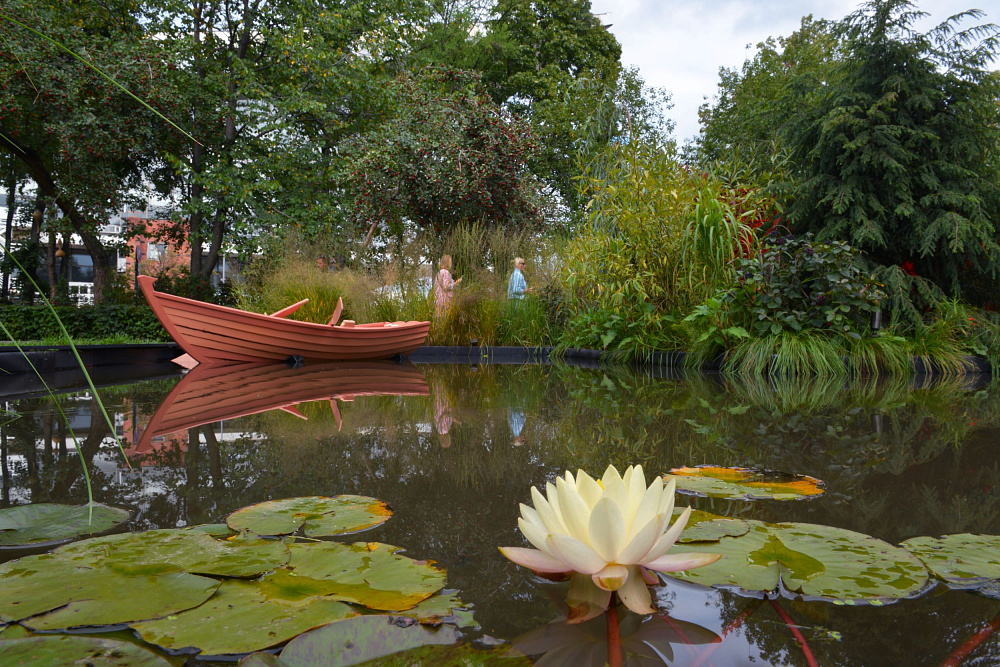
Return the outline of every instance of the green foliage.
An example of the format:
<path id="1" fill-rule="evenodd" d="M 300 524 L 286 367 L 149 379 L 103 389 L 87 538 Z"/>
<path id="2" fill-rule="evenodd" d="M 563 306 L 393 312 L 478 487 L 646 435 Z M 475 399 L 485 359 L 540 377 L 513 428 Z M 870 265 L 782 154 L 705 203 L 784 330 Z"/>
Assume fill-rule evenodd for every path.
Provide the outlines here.
<path id="1" fill-rule="evenodd" d="M 717 95 L 713 102 L 702 105 L 698 111 L 702 130 L 695 147 L 696 160 L 701 163 L 722 162 L 747 164 L 755 174 L 770 171 L 769 156 L 783 151 L 785 125 L 813 100 L 822 84 L 831 80 L 833 67 L 840 56 L 839 42 L 833 35 L 835 23 L 810 16 L 802 17 L 800 28 L 788 37 L 769 38 L 758 44 L 755 55 L 744 63 L 740 70 L 721 68 Z"/>
<path id="2" fill-rule="evenodd" d="M 98 306 L 54 306 L 55 312 L 74 340 L 86 340 L 101 339 L 103 343 L 111 340 L 155 342 L 167 342 L 171 340 L 156 318 L 151 308 L 144 304 L 117 304 Z M 67 344 L 54 315 L 44 306 L 0 305 L 0 319 L 18 342 L 42 341 L 61 344 Z"/>
<path id="3" fill-rule="evenodd" d="M 538 147 L 529 124 L 511 115 L 489 99 L 474 73 L 427 68 L 415 75 L 404 73 L 391 83 L 389 93 L 395 103 L 387 119 L 369 132 L 355 137 L 344 146 L 347 158 L 346 179 L 353 197 L 350 215 L 359 232 L 370 237 L 384 223 L 381 233 L 401 238 L 406 220 L 442 235 L 461 223 L 536 228 L 543 222 L 543 204 L 526 166 Z"/>
<path id="4" fill-rule="evenodd" d="M 798 229 L 815 231 L 821 239 L 844 239 L 882 266 L 907 265 L 948 293 L 982 301 L 984 295 L 970 293 L 963 285 L 972 280 L 995 280 L 1000 273 L 1000 250 L 994 223 L 1000 213 L 1000 165 L 996 155 L 1000 144 L 1000 108 L 996 104 L 1000 81 L 987 70 L 998 51 L 999 28 L 989 25 L 960 29 L 959 21 L 983 16 L 975 10 L 954 16 L 924 35 L 911 27 L 919 15 L 908 0 L 874 0 L 839 23 L 836 32 L 846 51 L 832 80 L 814 107 L 807 110 L 789 130 L 789 140 L 803 172 L 790 211 Z"/>
<path id="5" fill-rule="evenodd" d="M 706 174 L 694 173 L 680 165 L 670 147 L 634 133 L 588 162 L 580 188 L 589 196 L 588 223 L 568 245 L 565 262 L 566 307 L 569 319 L 563 343 L 567 346 L 624 349 L 671 349 L 680 339 L 673 329 L 673 316 L 694 306 L 730 282 L 732 261 L 752 240 L 751 226 L 728 205 L 729 189 Z"/>
<path id="6" fill-rule="evenodd" d="M 717 100 L 701 109 L 702 133 L 694 156 L 703 163 L 723 159 L 748 165 L 757 178 L 767 175 L 768 190 L 778 195 L 797 231 L 813 231 L 820 240 L 842 240 L 861 250 L 888 294 L 882 309 L 893 323 L 913 330 L 942 297 L 953 294 L 978 305 L 990 304 L 1000 265 L 995 221 L 1000 215 L 1000 136 L 999 77 L 988 70 L 998 53 L 998 28 L 992 24 L 965 26 L 961 22 L 982 18 L 977 9 L 958 14 L 925 34 L 912 29 L 920 14 L 908 0 L 874 0 L 838 23 L 804 18 L 800 29 L 788 38 L 768 39 L 741 71 L 723 70 Z M 766 156 L 788 152 L 792 156 L 787 169 L 775 169 Z"/>
<path id="7" fill-rule="evenodd" d="M 726 295 L 732 318 L 758 334 L 777 335 L 785 331 L 799 332 L 807 329 L 826 330 L 846 333 L 864 331 L 884 295 L 879 284 L 864 275 L 858 265 L 856 250 L 841 242 L 821 243 L 814 242 L 811 233 L 799 238 L 774 232 L 766 237 L 758 254 L 736 261 L 737 286 Z"/>

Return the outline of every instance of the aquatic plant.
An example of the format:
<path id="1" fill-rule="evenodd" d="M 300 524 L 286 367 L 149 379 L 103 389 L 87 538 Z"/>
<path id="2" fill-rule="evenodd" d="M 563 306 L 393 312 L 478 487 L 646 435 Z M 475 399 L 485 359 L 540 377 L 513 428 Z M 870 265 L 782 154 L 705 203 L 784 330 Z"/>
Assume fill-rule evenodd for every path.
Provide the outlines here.
<path id="1" fill-rule="evenodd" d="M 647 585 L 657 581 L 648 571 L 673 572 L 696 568 L 715 562 L 721 556 L 708 553 L 667 554 L 683 531 L 692 510 L 688 507 L 671 526 L 675 484 L 655 477 L 647 488 L 641 466 L 630 466 L 622 476 L 610 465 L 599 482 L 580 469 L 575 478 L 569 471 L 554 484 L 547 484 L 545 497 L 532 486 L 533 508 L 522 504 L 518 528 L 536 550 L 516 547 L 501 547 L 500 552 L 511 561 L 544 575 L 569 575 L 571 580 L 568 602 L 570 609 L 569 622 L 581 622 L 593 618 L 607 610 L 615 592 L 628 609 L 641 614 L 654 612 Z"/>

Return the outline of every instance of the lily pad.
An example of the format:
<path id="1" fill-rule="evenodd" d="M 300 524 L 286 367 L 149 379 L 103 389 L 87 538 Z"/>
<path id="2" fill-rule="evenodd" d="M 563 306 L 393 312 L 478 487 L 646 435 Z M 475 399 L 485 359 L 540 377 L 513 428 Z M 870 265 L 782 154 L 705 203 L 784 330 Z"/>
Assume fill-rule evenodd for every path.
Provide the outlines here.
<path id="1" fill-rule="evenodd" d="M 158 620 L 134 624 L 133 628 L 142 639 L 170 651 L 192 648 L 199 650 L 203 656 L 216 655 L 244 654 L 269 648 L 309 630 L 356 614 L 347 604 L 320 595 L 304 595 L 301 589 L 281 595 L 282 586 L 271 581 L 274 575 L 267 575 L 258 581 L 224 580 L 215 596 L 199 607 Z"/>
<path id="2" fill-rule="evenodd" d="M 670 474 L 664 476 L 665 481 L 675 480 L 677 491 L 688 494 L 736 500 L 756 500 L 760 499 L 789 500 L 807 499 L 823 494 L 823 482 L 810 476 L 747 468 L 733 467 L 698 466 L 671 469 Z"/>
<path id="3" fill-rule="evenodd" d="M 811 598 L 849 604 L 865 603 L 884 604 L 915 595 L 928 584 L 928 572 L 918 559 L 907 551 L 867 535 L 828 526 L 796 523 L 768 524 L 749 520 L 750 530 L 745 536 L 725 537 L 714 543 L 685 545 L 685 551 L 721 553 L 723 558 L 710 565 L 672 575 L 681 579 L 705 585 L 737 587 L 748 591 L 777 592 L 781 581 L 785 590 Z"/>
<path id="4" fill-rule="evenodd" d="M 4 664 L 25 667 L 49 667 L 53 665 L 84 665 L 96 667 L 171 667 L 169 662 L 147 650 L 126 642 L 88 637 L 64 636 L 36 637 L 0 641 L 0 652 Z"/>
<path id="5" fill-rule="evenodd" d="M 161 617 L 197 606 L 212 596 L 219 585 L 218 581 L 158 566 L 150 567 L 146 572 L 127 575 L 107 567 L 79 565 L 50 553 L 20 559 L 0 566 L 0 620 L 7 622 L 17 620 L 35 630 L 50 630 L 87 625 L 108 625 Z"/>
<path id="6" fill-rule="evenodd" d="M 228 538 L 238 533 L 230 529 L 228 525 L 224 523 L 218 524 L 202 524 L 185 527 L 183 530 L 194 532 L 202 532 L 218 538 Z"/>
<path id="7" fill-rule="evenodd" d="M 291 558 L 288 566 L 297 576 L 337 583 L 336 594 L 341 598 L 376 610 L 391 611 L 404 611 L 410 609 L 444 587 L 446 572 L 433 566 L 430 561 L 419 561 L 397 554 L 399 548 L 381 543 L 357 543 L 349 545 L 331 542 L 290 545 Z"/>
<path id="8" fill-rule="evenodd" d="M 455 592 L 443 591 L 422 601 L 411 609 L 393 614 L 399 616 L 416 620 L 422 624 L 435 626 L 446 623 L 461 628 L 469 628 L 478 626 L 471 612 L 457 596 Z"/>
<path id="9" fill-rule="evenodd" d="M 259 535 L 281 535 L 294 533 L 303 527 L 306 536 L 319 537 L 341 535 L 360 531 L 380 525 L 393 515 L 384 502 L 367 496 L 341 495 L 334 497 L 301 497 L 263 502 L 237 510 L 227 517 L 229 527 L 237 531 L 248 529 Z"/>
<path id="10" fill-rule="evenodd" d="M 336 656 L 337 667 L 348 667 L 417 647 L 431 645 L 449 645 L 457 642 L 457 633 L 453 627 L 447 626 L 431 629 L 416 623 L 406 626 L 388 616 L 369 615 L 356 617 L 330 624 L 297 637 L 281 651 L 279 664 L 283 667 L 316 667 L 330 664 L 330 656 Z"/>
<path id="11" fill-rule="evenodd" d="M 528 657 L 512 655 L 508 648 L 478 649 L 467 644 L 457 644 L 448 646 L 426 646 L 412 649 L 367 662 L 363 667 L 424 667 L 430 665 L 437 667 L 530 667 L 534 664 Z"/>
<path id="12" fill-rule="evenodd" d="M 681 543 L 717 541 L 726 536 L 736 537 L 746 534 L 750 529 L 750 525 L 744 520 L 730 518 L 698 510 L 692 510 L 687 523 L 678 541 Z M 683 508 L 674 508 L 674 519 L 683 512 Z"/>
<path id="13" fill-rule="evenodd" d="M 0 510 L 0 548 L 22 548 L 26 546 L 42 547 L 51 546 L 85 535 L 96 535 L 112 529 L 129 519 L 129 511 L 94 503 L 92 507 L 88 505 L 76 506 L 44 503 L 17 506 Z"/>
<path id="14" fill-rule="evenodd" d="M 285 565 L 290 555 L 287 546 L 279 541 L 237 536 L 224 540 L 215 539 L 208 533 L 183 529 L 163 529 L 101 537 L 67 545 L 54 552 L 56 556 L 81 564 L 98 564 L 126 572 L 153 565 L 171 565 L 178 570 L 198 574 L 232 577 L 253 577 Z"/>
<path id="15" fill-rule="evenodd" d="M 927 537 L 916 537 L 902 542 L 901 546 L 919 558 L 932 573 L 953 587 L 962 588 L 974 588 L 1000 579 L 1000 536 L 989 535 L 954 534 L 939 538 Z"/>

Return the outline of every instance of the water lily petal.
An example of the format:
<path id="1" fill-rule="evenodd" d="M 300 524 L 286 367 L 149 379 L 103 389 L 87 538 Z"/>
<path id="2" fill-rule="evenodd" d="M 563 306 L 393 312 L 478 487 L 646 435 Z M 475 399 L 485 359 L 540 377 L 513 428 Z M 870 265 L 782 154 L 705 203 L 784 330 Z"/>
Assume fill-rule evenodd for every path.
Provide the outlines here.
<path id="1" fill-rule="evenodd" d="M 676 482 L 673 478 L 664 486 L 663 495 L 661 499 L 661 505 L 657 513 L 662 514 L 672 515 L 674 505 Z"/>
<path id="2" fill-rule="evenodd" d="M 630 524 L 632 519 L 635 515 L 647 489 L 645 482 L 643 470 L 640 464 L 634 467 L 630 467 L 623 479 L 628 491 L 629 506 L 626 512 L 626 519 Z"/>
<path id="3" fill-rule="evenodd" d="M 687 553 L 667 554 L 656 559 L 645 563 L 644 566 L 649 569 L 661 572 L 674 572 L 693 569 L 716 562 L 721 558 L 721 554 L 712 554 L 689 552 Z"/>
<path id="4" fill-rule="evenodd" d="M 629 575 L 623 585 L 617 592 L 619 597 L 625 606 L 632 611 L 639 614 L 648 614 L 656 612 L 651 603 L 650 592 L 638 567 L 629 567 Z"/>
<path id="5" fill-rule="evenodd" d="M 627 566 L 638 563 L 652 548 L 661 535 L 664 524 L 663 516 L 655 516 L 644 525 L 620 552 L 613 561 Z"/>
<path id="6" fill-rule="evenodd" d="M 624 518 L 618 505 L 606 497 L 600 499 L 593 508 L 590 518 L 589 525 L 590 543 L 594 550 L 607 562 L 616 562 L 619 555 L 626 545 L 626 532 Z"/>
<path id="7" fill-rule="evenodd" d="M 602 558 L 588 545 L 568 535 L 552 534 L 547 539 L 546 546 L 548 547 L 547 551 L 574 571 L 589 575 L 593 574 L 603 569 L 608 563 Z"/>
<path id="8" fill-rule="evenodd" d="M 576 479 L 576 490 L 587 504 L 589 508 L 593 508 L 601 498 L 604 492 L 599 484 L 583 470 L 579 470 Z"/>
<path id="9" fill-rule="evenodd" d="M 629 534 L 631 538 L 640 530 L 646 526 L 648 522 L 658 515 L 663 493 L 663 477 L 655 476 L 649 486 L 645 491 L 639 505 L 634 514 L 630 519 L 629 528 Z"/>
<path id="10" fill-rule="evenodd" d="M 607 566 L 600 571 L 592 575 L 593 582 L 600 588 L 607 591 L 615 591 L 621 588 L 624 584 L 629 575 L 629 569 L 621 565 L 613 564 Z"/>
<path id="11" fill-rule="evenodd" d="M 560 524 L 565 528 L 565 521 L 563 523 L 561 511 L 558 500 L 558 493 L 554 484 L 550 482 L 546 482 L 546 497 L 548 504 L 559 519 Z M 561 532 L 569 532 L 565 530 Z"/>
<path id="12" fill-rule="evenodd" d="M 518 522 L 519 528 L 526 539 L 534 546 L 538 549 L 550 555 L 546 542 L 547 538 L 550 533 L 543 527 L 519 517 Z"/>
<path id="13" fill-rule="evenodd" d="M 643 556 L 639 563 L 645 565 L 649 562 L 658 558 L 667 553 L 677 540 L 686 525 L 691 513 L 691 509 L 689 506 L 667 531 L 660 537 L 656 543 L 647 554 Z"/>
<path id="14" fill-rule="evenodd" d="M 517 547 L 500 547 L 499 551 L 507 558 L 517 564 L 528 568 L 536 572 L 545 573 L 566 573 L 572 571 L 565 564 L 547 554 L 537 550 Z"/>
<path id="15" fill-rule="evenodd" d="M 655 586 L 661 583 L 659 578 L 651 571 L 642 566 L 640 568 L 641 573 L 644 580 L 648 586 Z"/>
<path id="16" fill-rule="evenodd" d="M 604 493 L 603 497 L 609 498 L 618 505 L 623 516 L 627 513 L 629 504 L 628 497 L 628 492 L 620 475 L 614 466 L 609 466 L 602 477 L 602 484 L 604 488 Z"/>
<path id="17" fill-rule="evenodd" d="M 539 517 L 547 532 L 554 533 L 567 533 L 568 531 L 564 522 L 545 497 L 534 487 L 532 487 L 532 498 L 535 509 Z"/>
<path id="18" fill-rule="evenodd" d="M 611 592 L 602 590 L 595 585 L 590 577 L 578 574 L 572 574 L 567 597 L 567 604 L 569 608 L 569 614 L 567 620 L 569 624 L 581 623 L 599 616 L 606 611 L 611 600 Z"/>
<path id="19" fill-rule="evenodd" d="M 576 486 L 561 479 L 556 484 L 561 512 L 561 516 L 568 530 L 568 534 L 588 544 L 590 543 L 589 532 L 590 508 L 577 491 Z"/>

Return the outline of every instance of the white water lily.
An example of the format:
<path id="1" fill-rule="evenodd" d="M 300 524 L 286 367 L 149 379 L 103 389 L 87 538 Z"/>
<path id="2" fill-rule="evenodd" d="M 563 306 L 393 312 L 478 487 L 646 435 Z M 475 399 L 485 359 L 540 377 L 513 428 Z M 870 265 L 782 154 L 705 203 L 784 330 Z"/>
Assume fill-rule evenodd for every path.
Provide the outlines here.
<path id="1" fill-rule="evenodd" d="M 720 558 L 719 554 L 687 553 L 668 553 L 680 536 L 690 516 L 691 508 L 687 508 L 674 523 L 670 524 L 674 507 L 675 481 L 666 484 L 657 475 L 647 487 L 641 466 L 630 466 L 622 476 L 610 465 L 601 479 L 596 480 L 580 469 L 575 477 L 569 471 L 554 484 L 547 483 L 545 496 L 533 486 L 531 491 L 534 508 L 521 504 L 520 530 L 535 549 L 505 547 L 499 548 L 505 557 L 542 575 L 570 574 L 570 622 L 579 622 L 595 616 L 608 608 L 612 592 L 616 592 L 626 607 L 639 614 L 654 613 L 647 584 L 654 585 L 658 579 L 648 571 L 671 572 L 687 570 L 713 563 Z"/>

